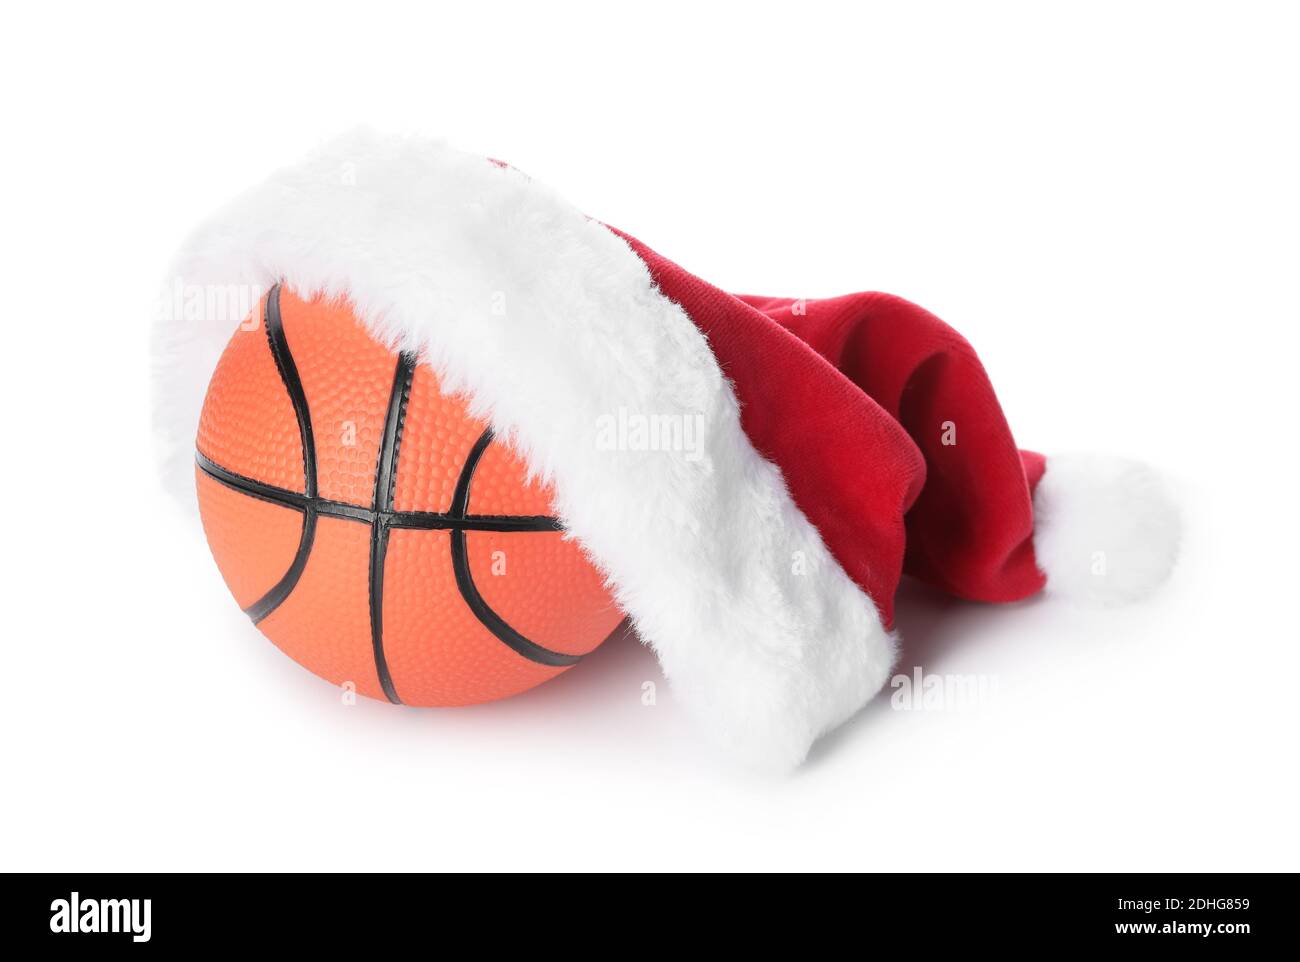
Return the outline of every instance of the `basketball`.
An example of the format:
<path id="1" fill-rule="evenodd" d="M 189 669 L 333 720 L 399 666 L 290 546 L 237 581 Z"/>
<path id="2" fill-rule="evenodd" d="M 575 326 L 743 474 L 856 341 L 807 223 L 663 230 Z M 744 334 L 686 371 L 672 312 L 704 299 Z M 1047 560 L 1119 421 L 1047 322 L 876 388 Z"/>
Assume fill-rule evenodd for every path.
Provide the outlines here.
<path id="1" fill-rule="evenodd" d="M 411 354 L 395 352 L 372 338 L 344 301 L 304 300 L 278 286 L 272 289 L 227 344 L 208 387 L 196 439 L 196 482 L 203 527 L 215 561 L 235 601 L 266 636 L 297 662 L 337 686 L 351 684 L 364 695 L 406 705 L 449 706 L 484 702 L 520 693 L 566 670 L 599 645 L 623 619 L 599 572 L 555 518 L 550 487 L 528 476 L 526 465 L 482 421 L 470 416 L 464 399 L 442 393 L 435 373 Z"/>

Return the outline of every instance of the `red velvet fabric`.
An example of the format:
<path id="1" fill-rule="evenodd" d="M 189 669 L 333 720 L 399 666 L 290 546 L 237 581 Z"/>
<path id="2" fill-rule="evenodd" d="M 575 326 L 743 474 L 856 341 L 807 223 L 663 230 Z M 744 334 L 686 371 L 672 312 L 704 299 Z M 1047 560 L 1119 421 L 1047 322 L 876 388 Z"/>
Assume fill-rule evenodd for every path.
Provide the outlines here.
<path id="1" fill-rule="evenodd" d="M 984 369 L 967 341 L 935 316 L 899 297 L 868 292 L 815 301 L 730 295 L 702 281 L 627 235 L 623 235 L 646 263 L 663 294 L 683 307 L 705 335 L 740 401 L 743 427 L 757 450 L 780 466 L 795 503 L 817 528 L 834 557 L 876 603 L 887 625 L 892 625 L 895 591 L 904 571 L 962 598 L 992 602 L 1014 601 L 1039 591 L 1045 581 L 1034 560 L 1032 491 L 1045 469 L 1042 455 L 1018 450 Z"/>

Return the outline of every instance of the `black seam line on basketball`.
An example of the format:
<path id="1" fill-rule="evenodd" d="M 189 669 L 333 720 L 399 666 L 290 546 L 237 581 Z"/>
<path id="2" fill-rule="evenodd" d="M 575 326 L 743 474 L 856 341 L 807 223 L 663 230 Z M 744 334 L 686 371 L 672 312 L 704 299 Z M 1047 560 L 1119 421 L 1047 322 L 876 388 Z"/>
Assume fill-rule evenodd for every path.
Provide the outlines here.
<path id="1" fill-rule="evenodd" d="M 303 454 L 305 495 L 310 499 L 317 496 L 317 465 L 314 437 L 309 407 L 302 382 L 291 352 L 284 329 L 280 306 L 281 285 L 275 284 L 268 293 L 266 312 L 266 333 L 274 360 L 292 404 L 298 424 Z"/>
<path id="2" fill-rule="evenodd" d="M 416 362 L 415 356 L 403 351 L 398 355 L 378 461 L 374 491 L 373 510 L 379 514 L 390 512 L 393 504 L 397 464 L 400 451 L 401 438 Z"/>
<path id="3" fill-rule="evenodd" d="M 402 704 L 392 679 L 383 649 L 382 602 L 385 564 L 388 541 L 388 526 L 382 517 L 372 527 L 369 572 L 369 600 L 372 648 L 377 676 L 381 687 L 388 700 L 394 704 Z"/>
<path id="4" fill-rule="evenodd" d="M 267 294 L 265 311 L 265 326 L 269 347 L 284 386 L 292 404 L 298 424 L 303 455 L 305 500 L 303 508 L 303 521 L 299 545 L 288 569 L 279 581 L 260 599 L 244 610 L 255 625 L 278 608 L 296 587 L 305 568 L 313 546 L 316 527 L 316 509 L 313 501 L 317 492 L 317 477 L 316 458 L 310 414 L 304 389 L 285 335 L 280 308 L 280 284 L 275 284 Z"/>
<path id="5" fill-rule="evenodd" d="M 255 625 L 272 613 L 288 596 L 298 582 L 306 565 L 314 540 L 316 525 L 316 513 L 309 509 L 303 512 L 303 524 L 299 547 L 289 568 L 279 582 L 259 600 L 243 610 Z"/>
<path id="6" fill-rule="evenodd" d="M 494 611 L 483 598 L 475 585 L 469 565 L 465 529 L 457 528 L 450 534 L 452 565 L 457 585 L 464 601 L 479 621 L 501 641 L 521 656 L 539 664 L 556 667 L 570 666 L 580 661 L 582 656 L 559 653 L 543 647 L 521 635 Z M 466 515 L 472 478 L 477 466 L 493 437 L 493 431 L 489 427 L 478 440 L 469 454 L 457 483 L 452 503 L 452 513 L 461 517 Z"/>
<path id="7" fill-rule="evenodd" d="M 456 529 L 451 532 L 451 548 L 453 568 L 458 588 L 467 605 L 479 621 L 501 641 L 524 658 L 539 664 L 556 667 L 572 666 L 582 660 L 582 656 L 559 653 L 543 647 L 521 635 L 498 615 L 481 596 L 473 580 L 468 561 L 465 529 Z"/>
<path id="8" fill-rule="evenodd" d="M 463 466 L 454 491 L 450 512 L 453 516 L 464 517 L 467 513 L 472 478 L 479 462 L 494 437 L 494 431 L 489 427 L 483 433 L 471 449 Z"/>
<path id="9" fill-rule="evenodd" d="M 196 465 L 208 476 L 227 487 L 259 500 L 299 511 L 305 511 L 309 503 L 318 515 L 371 524 L 380 516 L 387 517 L 391 528 L 434 530 L 464 529 L 504 532 L 563 532 L 565 526 L 556 518 L 545 516 L 480 515 L 469 514 L 461 518 L 439 512 L 393 512 L 377 513 L 369 508 L 349 503 L 318 498 L 311 500 L 301 493 L 269 485 L 228 470 L 196 451 L 195 456 Z"/>
<path id="10" fill-rule="evenodd" d="M 377 464 L 372 508 L 376 522 L 372 525 L 369 573 L 369 603 L 373 656 L 380 685 L 389 701 L 401 705 L 386 659 L 383 643 L 383 606 L 385 561 L 389 538 L 389 525 L 403 424 L 416 362 L 414 355 L 403 352 L 398 354 Z"/>
<path id="11" fill-rule="evenodd" d="M 566 528 L 558 519 L 546 516 L 478 515 L 471 514 L 459 517 L 448 514 L 417 512 L 394 512 L 387 517 L 391 528 L 473 530 L 504 532 L 563 532 Z"/>

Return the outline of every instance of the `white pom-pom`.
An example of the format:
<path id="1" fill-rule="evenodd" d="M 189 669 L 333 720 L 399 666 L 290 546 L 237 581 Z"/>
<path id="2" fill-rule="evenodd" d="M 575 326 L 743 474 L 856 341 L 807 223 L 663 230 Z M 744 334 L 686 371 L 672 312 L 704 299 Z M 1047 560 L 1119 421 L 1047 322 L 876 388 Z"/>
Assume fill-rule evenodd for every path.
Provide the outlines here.
<path id="1" fill-rule="evenodd" d="M 1164 580 L 1172 568 L 1177 553 L 1180 524 L 1178 512 L 1160 476 L 1146 465 L 1126 459 L 1100 456 L 1051 457 L 1034 495 L 1035 524 L 1034 545 L 1038 565 L 1047 576 L 1047 592 L 1073 600 L 1098 604 L 1122 604 L 1144 596 Z"/>

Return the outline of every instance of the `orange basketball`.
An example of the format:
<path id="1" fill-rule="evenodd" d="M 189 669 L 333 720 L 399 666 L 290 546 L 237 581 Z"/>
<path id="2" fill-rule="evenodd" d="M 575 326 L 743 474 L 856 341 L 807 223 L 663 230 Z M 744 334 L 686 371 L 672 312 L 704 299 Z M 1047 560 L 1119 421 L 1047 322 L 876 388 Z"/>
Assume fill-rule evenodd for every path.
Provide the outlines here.
<path id="1" fill-rule="evenodd" d="M 215 560 L 234 598 L 267 637 L 298 662 L 336 685 L 352 682 L 360 693 L 409 705 L 448 706 L 489 701 L 521 692 L 562 672 L 600 644 L 623 618 L 598 572 L 554 517 L 550 488 L 528 480 L 526 467 L 482 422 L 470 416 L 463 400 L 443 394 L 431 369 L 374 341 L 345 304 L 318 299 L 306 302 L 276 287 L 229 342 L 211 380 L 200 419 L 196 459 L 198 498 L 205 532 Z"/>

